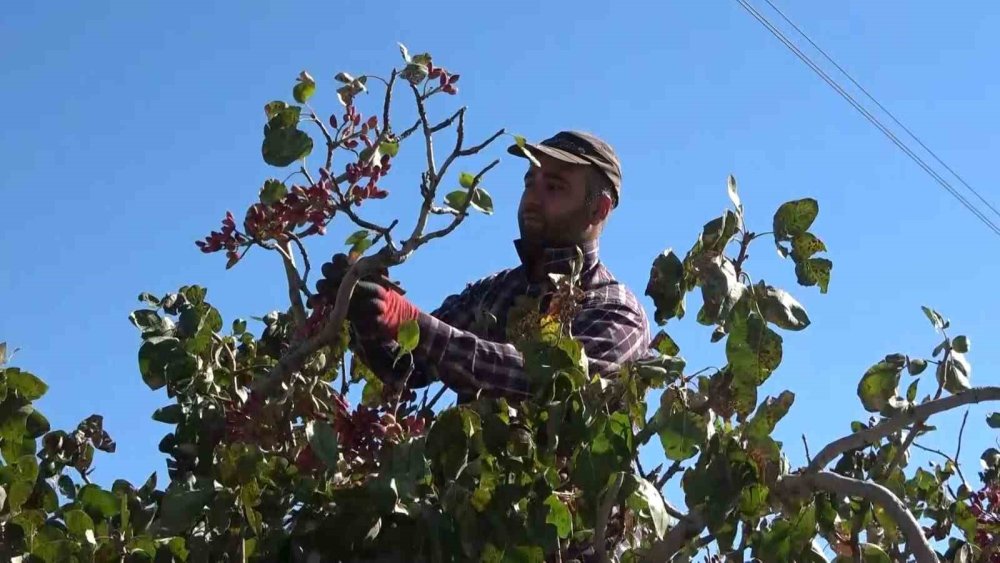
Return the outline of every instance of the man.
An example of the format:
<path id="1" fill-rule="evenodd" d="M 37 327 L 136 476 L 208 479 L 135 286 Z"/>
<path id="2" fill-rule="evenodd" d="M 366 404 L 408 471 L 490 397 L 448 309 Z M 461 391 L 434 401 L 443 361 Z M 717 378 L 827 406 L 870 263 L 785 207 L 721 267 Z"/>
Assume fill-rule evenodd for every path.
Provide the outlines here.
<path id="1" fill-rule="evenodd" d="M 420 388 L 437 379 L 459 394 L 460 400 L 481 394 L 518 399 L 532 394 L 532 383 L 525 370 L 523 357 L 507 338 L 507 317 L 518 296 L 538 297 L 546 300 L 555 288 L 548 274 L 568 274 L 578 255 L 584 259 L 580 282 L 584 297 L 571 323 L 571 334 L 583 344 L 591 373 L 613 376 L 624 362 L 645 356 L 650 340 L 647 316 L 633 292 L 616 280 L 599 259 L 599 238 L 611 212 L 618 205 L 621 189 L 620 163 L 612 148 L 594 135 L 575 131 L 563 131 L 539 144 L 525 145 L 540 165 L 529 164 L 518 212 L 520 238 L 514 243 L 522 264 L 470 284 L 462 293 L 447 297 L 439 308 L 429 314 L 419 310 L 401 294 L 375 281 L 361 281 L 355 290 L 348 316 L 361 339 L 354 342 L 354 350 L 382 380 Z M 394 362 L 394 348 L 400 325 L 415 319 L 420 329 L 420 340 L 410 362 Z M 323 267 L 324 279 L 316 283 L 319 295 L 334 295 L 348 265 L 345 255 L 339 255 Z M 507 151 L 517 156 L 526 156 L 520 146 L 512 145 Z"/>

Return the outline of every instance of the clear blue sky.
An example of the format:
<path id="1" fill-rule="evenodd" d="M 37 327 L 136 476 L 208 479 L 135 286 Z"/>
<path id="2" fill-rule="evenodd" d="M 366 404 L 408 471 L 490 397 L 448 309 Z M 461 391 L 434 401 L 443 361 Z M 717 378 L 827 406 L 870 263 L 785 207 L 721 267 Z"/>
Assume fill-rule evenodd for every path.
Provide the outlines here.
<path id="1" fill-rule="evenodd" d="M 285 284 L 277 256 L 258 250 L 229 272 L 221 255 L 202 255 L 192 243 L 218 225 L 227 208 L 241 217 L 265 177 L 284 174 L 259 159 L 264 102 L 285 98 L 302 68 L 318 78 L 317 106 L 334 111 L 333 74 L 382 71 L 399 62 L 396 40 L 462 74 L 460 100 L 469 106 L 469 131 L 474 138 L 503 126 L 536 140 L 563 127 L 595 130 L 615 145 L 624 162 L 623 202 L 604 236 L 603 258 L 615 274 L 642 294 L 652 258 L 667 246 L 687 250 L 702 224 L 726 208 L 726 174 L 736 174 L 753 228 L 765 232 L 779 203 L 808 195 L 819 199 L 822 211 L 814 229 L 827 243 L 835 266 L 829 295 L 795 285 L 791 262 L 783 263 L 766 241 L 751 253 L 750 271 L 798 295 L 815 323 L 805 332 L 785 335 L 785 362 L 764 390 L 794 389 L 797 404 L 778 428 L 795 466 L 803 462 L 800 434 L 805 432 L 814 451 L 866 416 L 854 393 L 863 370 L 889 352 L 928 354 L 937 340 L 919 305 L 935 306 L 971 337 L 975 384 L 996 383 L 997 346 L 996 239 L 731 0 L 620 4 L 588 2 L 295 2 L 135 2 L 13 3 L 0 21 L 0 106 L 5 107 L 0 184 L 0 338 L 21 349 L 14 363 L 36 373 L 53 386 L 40 405 L 55 427 L 69 427 L 93 412 L 103 413 L 119 453 L 98 456 L 96 479 L 108 484 L 118 476 L 137 481 L 165 465 L 155 446 L 167 428 L 149 418 L 166 396 L 146 389 L 135 366 L 139 337 L 127 319 L 141 291 L 164 293 L 184 284 L 201 283 L 227 320 L 284 307 Z M 780 2 L 794 18 L 967 179 L 998 202 L 993 165 L 1000 150 L 996 31 L 1000 10 L 978 1 L 939 5 L 847 0 L 840 2 Z M 454 235 L 423 250 L 396 273 L 418 305 L 430 309 L 465 283 L 514 262 L 515 210 L 524 163 L 497 148 L 469 166 L 503 155 L 503 164 L 487 178 L 498 213 L 473 217 Z M 411 226 L 415 161 L 402 158 L 385 183 L 395 197 L 369 208 L 377 219 L 399 216 Z M 670 328 L 692 367 L 723 364 L 723 346 L 708 344 L 709 331 L 690 318 Z M 971 477 L 981 450 L 995 442 L 978 407 L 972 411 L 962 458 Z M 315 262 L 339 249 L 350 227 L 341 224 L 311 246 Z M 953 451 L 958 415 L 941 419 L 941 434 L 923 441 Z M 433 110 L 442 116 L 452 100 Z"/>

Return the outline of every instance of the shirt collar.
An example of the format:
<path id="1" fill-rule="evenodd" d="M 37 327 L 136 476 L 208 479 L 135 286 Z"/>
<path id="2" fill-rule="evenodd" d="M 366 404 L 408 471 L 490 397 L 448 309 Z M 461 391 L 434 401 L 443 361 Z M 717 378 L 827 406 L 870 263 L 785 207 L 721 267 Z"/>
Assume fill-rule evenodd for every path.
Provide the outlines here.
<path id="1" fill-rule="evenodd" d="M 516 239 L 514 244 L 522 264 L 529 271 L 536 260 L 541 261 L 542 273 L 567 274 L 571 273 L 573 261 L 577 259 L 579 253 L 583 258 L 583 267 L 582 272 L 586 273 L 596 266 L 599 260 L 599 242 L 595 239 L 575 246 L 559 247 L 546 247 L 533 253 L 522 239 Z"/>

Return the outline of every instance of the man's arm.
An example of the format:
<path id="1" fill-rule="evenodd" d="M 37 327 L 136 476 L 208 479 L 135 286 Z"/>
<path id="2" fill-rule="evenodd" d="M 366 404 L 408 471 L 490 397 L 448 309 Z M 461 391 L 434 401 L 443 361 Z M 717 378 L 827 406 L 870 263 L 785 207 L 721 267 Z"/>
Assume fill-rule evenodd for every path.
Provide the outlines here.
<path id="1" fill-rule="evenodd" d="M 416 349 L 411 357 L 395 361 L 398 344 L 393 341 L 386 341 L 375 335 L 356 334 L 351 347 L 353 352 L 380 378 L 396 386 L 405 381 L 407 386 L 414 388 L 423 387 L 439 379 L 435 369 L 427 360 L 427 356 Z M 477 317 L 476 313 L 486 292 L 499 276 L 506 275 L 501 273 L 477 281 L 468 285 L 462 292 L 448 296 L 430 315 L 449 326 L 462 331 L 471 331 Z M 421 326 L 421 341 L 425 339 L 424 327 Z"/>
<path id="2" fill-rule="evenodd" d="M 415 354 L 423 359 L 446 385 L 461 394 L 475 395 L 478 391 L 488 395 L 520 398 L 529 395 L 532 390 L 531 381 L 524 368 L 524 358 L 513 345 L 485 340 L 466 330 L 461 330 L 427 314 L 421 314 L 418 318 L 422 338 Z M 606 301 L 591 300 L 585 303 L 572 324 L 572 334 L 582 344 L 589 363 L 590 372 L 606 376 L 614 375 L 624 362 L 643 357 L 649 344 L 648 324 L 640 305 L 633 299 L 628 298 Z"/>

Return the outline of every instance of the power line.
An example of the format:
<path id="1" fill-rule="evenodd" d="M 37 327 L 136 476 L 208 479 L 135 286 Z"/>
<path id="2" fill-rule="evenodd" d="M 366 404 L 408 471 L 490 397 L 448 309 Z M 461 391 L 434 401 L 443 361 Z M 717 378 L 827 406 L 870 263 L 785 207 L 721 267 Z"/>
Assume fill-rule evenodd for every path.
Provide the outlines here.
<path id="1" fill-rule="evenodd" d="M 983 203 L 992 210 L 1000 218 L 1000 211 L 976 190 L 960 175 L 946 163 L 915 134 L 898 119 L 856 80 L 816 43 L 780 9 L 770 0 L 764 0 L 771 8 L 781 16 L 783 20 L 793 28 L 814 48 L 864 94 L 897 125 L 901 128 L 925 150 L 940 164 L 953 175 Z"/>
<path id="2" fill-rule="evenodd" d="M 952 187 L 950 183 L 943 178 L 905 144 L 901 141 L 874 116 L 817 65 L 766 18 L 745 0 L 736 0 L 739 4 L 798 57 L 867 119 L 874 125 L 902 151 L 918 165 L 998 236 L 1000 236 L 1000 228 Z"/>

